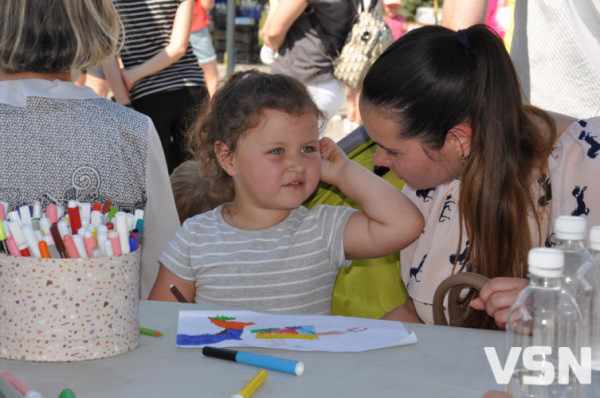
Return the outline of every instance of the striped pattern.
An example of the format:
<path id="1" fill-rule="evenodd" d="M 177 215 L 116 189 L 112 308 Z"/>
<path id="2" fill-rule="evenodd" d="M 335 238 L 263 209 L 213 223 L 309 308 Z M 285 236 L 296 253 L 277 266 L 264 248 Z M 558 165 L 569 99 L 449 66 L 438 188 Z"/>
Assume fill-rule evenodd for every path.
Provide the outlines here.
<path id="1" fill-rule="evenodd" d="M 351 264 L 345 258 L 343 244 L 343 231 L 347 220 L 355 210 L 342 206 L 336 207 L 321 205 L 309 211 L 303 207 L 295 208 L 283 222 L 270 228 L 257 231 L 249 231 L 233 228 L 225 222 L 222 216 L 222 206 L 187 220 L 171 240 L 159 258 L 160 262 L 180 277 L 196 282 L 196 303 L 214 304 L 260 311 L 265 310 L 312 314 L 330 314 L 332 290 L 339 267 Z"/>
<path id="2" fill-rule="evenodd" d="M 173 22 L 178 6 L 184 0 L 114 0 L 125 27 L 125 45 L 120 54 L 125 68 L 130 68 L 144 62 L 159 52 L 169 43 Z M 130 92 L 131 99 L 135 100 L 154 93 L 175 90 L 188 86 L 204 86 L 204 76 L 190 45 L 188 45 L 185 55 L 175 63 L 151 76 L 142 79 L 136 83 Z"/>

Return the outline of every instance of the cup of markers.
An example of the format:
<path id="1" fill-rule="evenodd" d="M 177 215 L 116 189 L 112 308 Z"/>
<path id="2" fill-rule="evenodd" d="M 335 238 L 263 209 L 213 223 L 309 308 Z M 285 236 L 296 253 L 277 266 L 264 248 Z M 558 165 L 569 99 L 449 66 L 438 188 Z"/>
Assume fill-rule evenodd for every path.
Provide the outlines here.
<path id="1" fill-rule="evenodd" d="M 3 310 L 0 314 L 0 357 L 34 361 L 75 361 L 108 357 L 128 352 L 138 346 L 139 330 L 138 312 L 139 300 L 140 242 L 143 226 L 143 210 L 136 210 L 134 214 L 121 212 L 108 199 L 104 204 L 69 201 L 66 209 L 51 203 L 44 210 L 38 201 L 6 213 L 6 206 L 0 202 L 0 304 Z"/>

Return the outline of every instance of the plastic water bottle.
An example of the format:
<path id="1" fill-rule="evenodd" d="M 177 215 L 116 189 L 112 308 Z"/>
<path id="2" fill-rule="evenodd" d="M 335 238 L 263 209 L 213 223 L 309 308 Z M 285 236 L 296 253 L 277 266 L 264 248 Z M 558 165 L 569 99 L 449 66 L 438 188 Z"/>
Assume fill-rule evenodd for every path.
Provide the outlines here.
<path id="1" fill-rule="evenodd" d="M 591 347 L 592 357 L 592 386 L 586 386 L 584 392 L 588 389 L 595 390 L 595 394 L 600 394 L 600 226 L 595 226 L 590 230 L 589 239 L 589 248 L 590 258 L 580 268 L 577 273 L 576 280 L 577 285 L 576 298 L 582 315 L 581 332 L 582 339 L 581 343 L 582 347 Z"/>
<path id="2" fill-rule="evenodd" d="M 562 275 L 565 255 L 561 250 L 546 248 L 533 248 L 528 255 L 528 267 L 530 283 L 519 295 L 511 307 L 508 317 L 507 328 L 507 347 L 509 352 L 513 347 L 521 348 L 521 360 L 517 364 L 508 385 L 508 391 L 513 398 L 522 397 L 540 398 L 551 397 L 580 397 L 580 384 L 569 368 L 568 379 L 559 377 L 559 347 L 568 347 L 579 362 L 580 344 L 580 329 L 581 315 L 574 299 L 564 286 L 564 279 Z M 535 366 L 528 364 L 524 358 L 531 347 L 543 347 L 551 350 L 534 356 Z"/>
<path id="3" fill-rule="evenodd" d="M 555 219 L 554 228 L 557 240 L 556 248 L 564 252 L 565 257 L 563 274 L 565 278 L 565 283 L 570 293 L 576 298 L 573 284 L 575 275 L 581 266 L 589 259 L 590 255 L 585 246 L 586 224 L 586 219 L 582 217 L 570 216 L 560 216 Z"/>

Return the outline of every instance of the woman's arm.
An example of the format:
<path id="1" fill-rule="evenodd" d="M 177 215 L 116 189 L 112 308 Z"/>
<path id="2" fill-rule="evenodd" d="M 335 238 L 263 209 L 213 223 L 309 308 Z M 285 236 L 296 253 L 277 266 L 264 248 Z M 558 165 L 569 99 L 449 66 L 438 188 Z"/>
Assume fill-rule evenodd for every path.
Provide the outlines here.
<path id="1" fill-rule="evenodd" d="M 407 295 L 406 299 L 404 304 L 395 308 L 380 319 L 387 320 L 391 320 L 404 322 L 415 323 L 423 323 L 417 314 L 411 297 Z"/>
<path id="2" fill-rule="evenodd" d="M 130 104 L 131 102 L 129 95 L 129 91 L 126 87 L 124 82 L 119 63 L 118 59 L 116 56 L 106 61 L 103 65 L 103 69 L 107 80 L 115 98 L 117 103 L 122 104 L 120 105 Z"/>
<path id="3" fill-rule="evenodd" d="M 261 35 L 266 45 L 275 51 L 284 43 L 287 33 L 292 25 L 296 20 L 304 11 L 307 8 L 308 4 L 306 0 L 280 0 L 278 5 L 273 13 L 268 16 L 264 26 L 262 27 Z"/>
<path id="4" fill-rule="evenodd" d="M 178 301 L 170 289 L 170 285 L 175 285 L 178 289 L 181 292 L 188 302 L 194 303 L 196 290 L 194 281 L 191 281 L 181 278 L 168 269 L 162 264 L 160 264 L 158 275 L 148 299 L 158 301 Z"/>
<path id="5" fill-rule="evenodd" d="M 347 259 L 368 258 L 375 258 L 396 252 L 412 243 L 421 233 L 424 223 L 423 217 L 417 208 L 403 193 L 390 183 L 353 161 L 347 158 L 343 151 L 329 138 L 324 138 L 321 142 L 321 155 L 323 159 L 321 168 L 322 180 L 337 186 L 341 191 L 359 204 L 362 208 L 362 212 L 357 212 L 350 217 L 344 230 L 344 246 Z"/>
<path id="6" fill-rule="evenodd" d="M 480 290 L 479 297 L 471 301 L 470 305 L 475 309 L 480 310 L 485 310 L 488 315 L 494 319 L 499 328 L 505 329 L 511 305 L 519 294 L 528 284 L 529 280 L 524 278 L 508 277 L 497 277 L 489 280 Z"/>
<path id="7" fill-rule="evenodd" d="M 132 68 L 123 71 L 123 79 L 128 90 L 130 90 L 136 82 L 145 77 L 149 76 L 166 68 L 180 59 L 185 53 L 188 45 L 190 32 L 193 19 L 193 8 L 194 4 L 193 0 L 183 0 L 178 7 L 174 19 L 169 44 L 159 52 L 143 63 Z"/>
<path id="8" fill-rule="evenodd" d="M 209 11 L 213 9 L 215 5 L 215 0 L 200 0 L 200 3 L 204 10 L 208 12 Z"/>

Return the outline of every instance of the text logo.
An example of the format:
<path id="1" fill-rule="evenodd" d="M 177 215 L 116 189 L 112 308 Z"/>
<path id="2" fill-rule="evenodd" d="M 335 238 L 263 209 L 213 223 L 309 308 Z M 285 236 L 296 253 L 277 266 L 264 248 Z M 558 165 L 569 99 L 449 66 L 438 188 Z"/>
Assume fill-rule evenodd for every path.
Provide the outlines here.
<path id="1" fill-rule="evenodd" d="M 504 367 L 502 367 L 496 351 L 495 347 L 483 347 L 494 376 L 498 384 L 508 384 L 517 364 L 522 351 L 522 359 L 523 367 L 528 370 L 539 372 L 539 376 L 523 376 L 523 383 L 534 385 L 548 385 L 554 382 L 557 371 L 559 384 L 569 384 L 569 370 L 570 368 L 581 384 L 591 384 L 591 347 L 581 347 L 581 362 L 579 362 L 569 347 L 558 347 L 558 370 L 555 369 L 554 364 L 545 358 L 552 354 L 552 347 L 548 346 L 531 346 L 524 349 L 520 347 L 512 347 L 506 360 Z"/>

